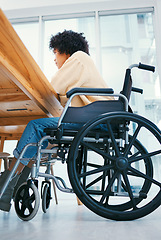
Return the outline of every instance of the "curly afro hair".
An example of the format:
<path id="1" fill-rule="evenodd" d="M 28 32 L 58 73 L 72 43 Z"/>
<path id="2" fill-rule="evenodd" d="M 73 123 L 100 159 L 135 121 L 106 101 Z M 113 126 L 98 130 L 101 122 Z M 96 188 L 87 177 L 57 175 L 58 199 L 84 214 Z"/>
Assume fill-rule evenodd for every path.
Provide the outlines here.
<path id="1" fill-rule="evenodd" d="M 83 35 L 83 33 L 78 33 L 71 30 L 66 30 L 61 33 L 62 32 L 60 32 L 53 36 L 52 34 L 49 45 L 50 50 L 51 49 L 56 49 L 61 53 L 71 54 L 70 55 L 70 56 L 74 53 L 80 50 L 88 54 L 89 56 L 89 46 L 87 41 Z"/>

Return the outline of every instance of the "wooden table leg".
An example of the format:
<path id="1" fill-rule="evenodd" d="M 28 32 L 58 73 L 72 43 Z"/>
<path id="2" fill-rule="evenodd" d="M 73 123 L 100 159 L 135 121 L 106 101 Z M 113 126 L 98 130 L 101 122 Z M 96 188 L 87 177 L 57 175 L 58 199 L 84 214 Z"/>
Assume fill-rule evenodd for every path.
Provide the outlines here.
<path id="1" fill-rule="evenodd" d="M 1 137 L 0 140 L 0 152 L 3 152 L 4 143 L 5 137 Z M 0 158 L 0 172 L 1 170 L 2 158 L 1 160 Z"/>
<path id="2" fill-rule="evenodd" d="M 54 193 L 55 199 L 56 204 L 58 204 L 58 201 L 56 192 L 56 188 L 54 180 L 52 180 L 53 184 Z M 54 175 L 53 166 L 52 164 L 51 167 L 51 174 Z"/>

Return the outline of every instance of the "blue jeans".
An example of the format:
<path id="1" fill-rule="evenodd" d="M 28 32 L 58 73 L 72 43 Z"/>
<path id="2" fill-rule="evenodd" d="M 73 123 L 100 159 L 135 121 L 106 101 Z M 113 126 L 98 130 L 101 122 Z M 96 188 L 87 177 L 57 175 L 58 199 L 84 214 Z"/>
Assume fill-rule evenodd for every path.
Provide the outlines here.
<path id="1" fill-rule="evenodd" d="M 45 128 L 51 127 L 56 128 L 58 123 L 58 117 L 54 117 L 56 118 L 44 118 L 33 120 L 30 121 L 27 125 L 20 139 L 16 148 L 14 149 L 13 154 L 16 157 L 14 158 L 18 158 L 24 146 L 30 143 L 37 143 L 42 137 L 46 135 L 44 131 Z M 31 146 L 26 150 L 26 151 L 24 155 L 23 154 L 23 158 L 21 161 L 22 164 L 27 165 L 31 158 L 35 155 L 37 151 L 37 147 Z M 83 124 L 69 123 L 65 123 L 65 129 L 73 130 L 76 129 L 76 130 L 80 128 L 82 125 Z M 48 144 L 48 142 L 46 141 L 44 141 L 43 146 L 43 148 L 46 148 Z"/>

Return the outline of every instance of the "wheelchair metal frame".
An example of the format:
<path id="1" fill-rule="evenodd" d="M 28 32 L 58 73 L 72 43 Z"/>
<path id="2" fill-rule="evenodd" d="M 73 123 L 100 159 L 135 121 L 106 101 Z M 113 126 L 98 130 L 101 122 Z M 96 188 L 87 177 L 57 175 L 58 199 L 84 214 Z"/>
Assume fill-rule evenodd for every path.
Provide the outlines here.
<path id="1" fill-rule="evenodd" d="M 14 174 L 25 152 L 30 146 L 34 146 L 37 147 L 37 154 L 35 159 L 35 163 L 33 165 L 31 175 L 31 179 L 35 180 L 39 177 L 42 177 L 46 179 L 46 180 L 53 179 L 58 189 L 63 192 L 70 193 L 74 193 L 73 189 L 67 187 L 63 179 L 59 177 L 56 177 L 51 174 L 50 175 L 49 167 L 53 160 L 52 159 L 52 155 L 55 151 L 55 149 L 42 149 L 43 142 L 47 140 L 50 141 L 55 141 L 57 140 L 55 136 L 53 137 L 47 135 L 42 138 L 38 143 L 31 143 L 26 145 L 22 151 L 13 168 L 10 175 L 4 184 L 0 194 L 0 198 L 1 198 Z M 98 89 L 96 89 L 91 92 L 93 93 L 83 92 L 76 92 L 69 96 L 69 100 L 68 100 L 64 109 L 60 117 L 58 122 L 57 129 L 59 129 L 59 128 L 63 122 L 66 112 L 67 112 L 73 98 L 78 95 L 91 95 L 108 96 L 112 97 L 116 99 L 123 99 L 124 104 L 125 108 L 125 112 L 128 112 L 128 108 L 129 100 L 127 97 L 120 93 L 120 94 L 111 93 L 109 94 L 98 92 Z M 46 163 L 47 167 L 47 172 L 43 173 L 38 170 L 40 169 L 41 157 L 42 154 L 48 154 L 49 156 L 48 162 Z M 135 67 L 140 68 L 147 70 L 154 71 L 154 68 L 150 66 L 145 65 L 138 63 L 140 64 L 134 64 L 132 65 L 128 68 L 131 72 L 131 69 Z M 62 136 L 61 138 L 61 142 L 64 143 L 64 142 L 69 144 L 73 141 L 74 137 L 75 136 Z M 118 177 L 118 189 L 116 193 L 114 193 L 116 197 L 117 196 L 125 196 L 126 194 L 121 192 L 121 181 Z M 93 142 L 100 142 L 104 140 L 102 138 L 96 140 L 94 137 L 92 140 L 91 136 L 89 139 L 86 138 L 83 140 Z M 127 144 L 129 139 L 128 138 L 128 134 L 126 130 L 125 139 L 125 144 Z M 142 93 L 141 89 L 134 88 L 131 90 Z M 141 196 L 136 193 L 133 197 L 137 197 Z M 57 158 L 56 160 L 63 160 L 58 158 Z"/>
<path id="2" fill-rule="evenodd" d="M 41 159 L 41 154 L 45 153 L 47 154 L 51 154 L 55 152 L 51 149 L 41 149 L 42 145 L 45 140 L 54 140 L 55 138 L 56 137 L 45 136 L 37 143 L 30 143 L 25 146 L 19 156 L 12 170 L 1 191 L 0 195 L 0 199 L 1 197 L 5 191 L 8 185 L 15 173 L 18 166 L 22 159 L 24 154 L 29 147 L 33 146 L 37 147 L 37 155 L 35 159 L 35 165 L 34 163 L 32 169 L 31 178 L 34 179 L 40 177 L 48 178 L 53 179 L 57 187 L 60 191 L 69 193 L 73 193 L 73 190 L 69 188 L 67 188 L 63 180 L 54 176 L 48 173 L 40 173 L 39 171 Z M 72 95 L 67 102 L 67 103 L 58 122 L 57 128 L 60 126 L 71 102 L 74 96 L 79 95 L 81 94 L 80 93 L 76 93 Z M 125 108 L 127 112 L 128 110 L 128 101 L 126 97 L 122 94 L 106 94 L 107 95 L 105 96 L 118 97 L 122 97 L 125 102 Z M 66 142 L 70 141 L 71 143 L 74 137 L 70 136 L 65 136 L 61 138 L 61 140 L 65 140 Z M 60 181 L 63 182 L 63 187 L 61 186 Z M 87 95 L 95 95 L 91 93 Z M 85 95 L 85 93 L 83 93 L 80 95 Z M 97 91 L 95 94 L 98 95 Z M 101 94 L 102 96 L 105 95 L 105 94 Z"/>

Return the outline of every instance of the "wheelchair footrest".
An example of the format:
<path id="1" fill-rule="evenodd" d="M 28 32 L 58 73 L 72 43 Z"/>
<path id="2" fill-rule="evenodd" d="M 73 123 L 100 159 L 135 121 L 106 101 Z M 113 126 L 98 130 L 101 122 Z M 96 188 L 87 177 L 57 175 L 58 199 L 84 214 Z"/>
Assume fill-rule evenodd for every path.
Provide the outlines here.
<path id="1" fill-rule="evenodd" d="M 74 192 L 73 189 L 66 187 L 66 185 L 63 179 L 59 177 L 56 177 L 51 174 L 44 173 L 38 172 L 38 177 L 44 177 L 49 179 L 53 179 L 57 188 L 61 191 L 64 192 L 68 193 L 72 193 Z M 61 182 L 62 184 L 59 183 Z"/>

